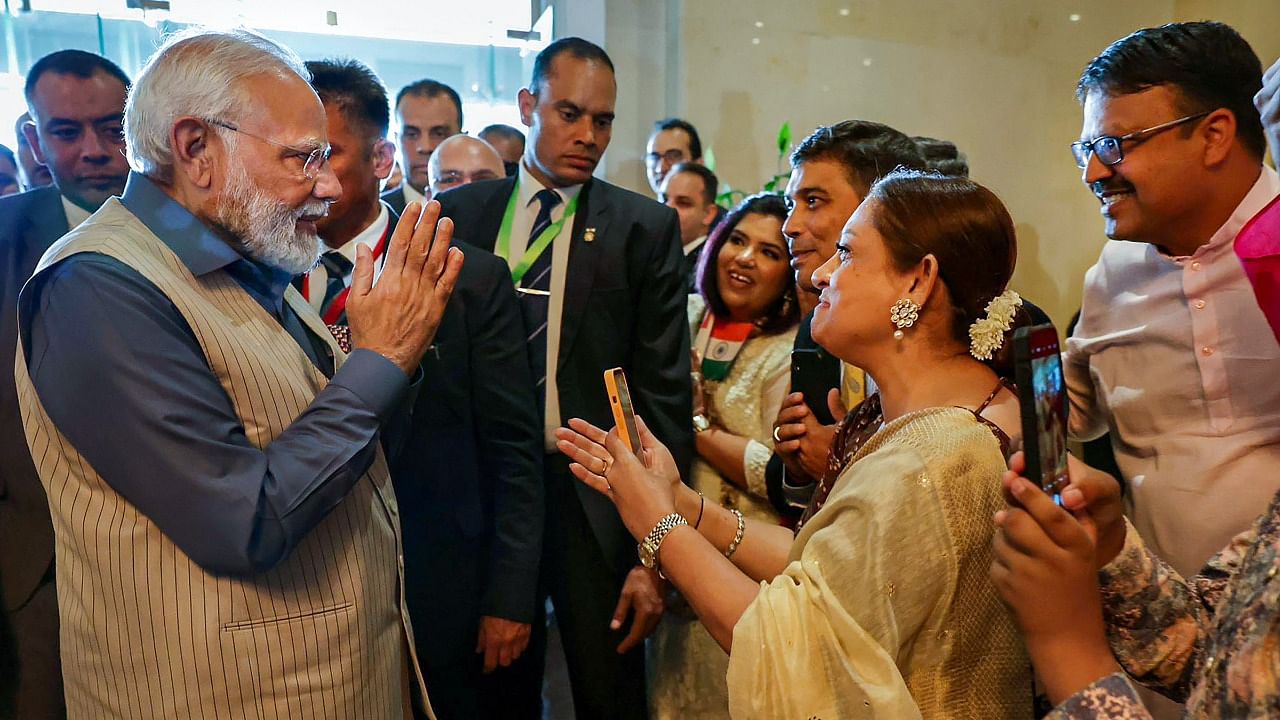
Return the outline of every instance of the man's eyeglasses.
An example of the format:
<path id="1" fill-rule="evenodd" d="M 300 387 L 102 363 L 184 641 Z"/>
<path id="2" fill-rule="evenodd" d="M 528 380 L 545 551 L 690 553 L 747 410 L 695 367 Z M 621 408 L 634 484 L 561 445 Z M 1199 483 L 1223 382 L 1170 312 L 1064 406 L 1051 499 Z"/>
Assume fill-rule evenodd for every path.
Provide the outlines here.
<path id="1" fill-rule="evenodd" d="M 1078 141 L 1071 144 L 1071 151 L 1078 168 L 1085 169 L 1094 154 L 1103 165 L 1112 166 L 1124 161 L 1124 142 L 1137 143 L 1143 141 L 1161 132 L 1207 116 L 1212 110 L 1183 117 L 1142 130 L 1119 136 L 1104 135 L 1089 141 Z"/>
<path id="2" fill-rule="evenodd" d="M 331 145 L 327 144 L 314 150 L 288 145 L 241 129 L 237 126 L 227 122 L 214 119 L 206 118 L 207 123 L 241 134 L 254 138 L 289 151 L 299 158 L 305 158 L 302 173 L 309 180 L 315 180 L 324 166 L 329 160 L 332 150 Z"/>
<path id="3" fill-rule="evenodd" d="M 655 152 L 646 153 L 645 159 L 647 164 L 652 167 L 657 166 L 664 160 L 671 164 L 677 164 L 685 160 L 686 152 L 680 149 L 672 149 L 660 154 Z"/>

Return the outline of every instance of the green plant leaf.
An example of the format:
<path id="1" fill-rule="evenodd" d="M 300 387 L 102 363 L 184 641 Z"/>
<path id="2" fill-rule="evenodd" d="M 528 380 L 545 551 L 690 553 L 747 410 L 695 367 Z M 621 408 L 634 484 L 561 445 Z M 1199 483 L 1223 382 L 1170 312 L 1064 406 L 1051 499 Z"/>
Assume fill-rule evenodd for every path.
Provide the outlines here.
<path id="1" fill-rule="evenodd" d="M 779 129 L 777 137 L 777 145 L 779 157 L 783 157 L 789 152 L 791 145 L 792 133 L 789 121 L 783 123 Z"/>
<path id="2" fill-rule="evenodd" d="M 709 145 L 704 151 L 702 160 L 705 167 L 714 173 L 716 169 L 716 159 L 714 151 Z"/>

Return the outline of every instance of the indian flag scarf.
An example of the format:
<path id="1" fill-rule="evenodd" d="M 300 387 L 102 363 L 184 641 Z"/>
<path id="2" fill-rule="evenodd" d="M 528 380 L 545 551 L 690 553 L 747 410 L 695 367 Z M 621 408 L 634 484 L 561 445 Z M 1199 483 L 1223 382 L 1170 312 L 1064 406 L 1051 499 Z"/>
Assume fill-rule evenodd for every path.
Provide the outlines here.
<path id="1" fill-rule="evenodd" d="M 701 371 L 703 379 L 711 381 L 721 381 L 727 376 L 736 357 L 755 326 L 753 322 L 734 322 L 716 318 L 709 308 L 704 316 L 695 340 L 694 349 L 701 361 Z"/>

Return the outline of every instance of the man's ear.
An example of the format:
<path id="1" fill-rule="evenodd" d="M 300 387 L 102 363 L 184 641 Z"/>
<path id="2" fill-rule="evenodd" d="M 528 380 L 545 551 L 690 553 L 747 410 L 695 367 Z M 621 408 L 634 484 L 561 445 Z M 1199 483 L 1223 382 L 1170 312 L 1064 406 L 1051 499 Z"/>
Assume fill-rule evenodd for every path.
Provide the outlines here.
<path id="1" fill-rule="evenodd" d="M 1205 143 L 1204 161 L 1207 166 L 1216 166 L 1225 160 L 1229 155 L 1232 145 L 1236 142 L 1237 120 L 1233 112 L 1224 108 L 1220 108 L 1212 112 L 1202 120 L 1197 131 L 1204 139 Z"/>
<path id="2" fill-rule="evenodd" d="M 718 206 L 713 202 L 707 206 L 702 219 L 702 223 L 709 231 L 718 211 Z"/>
<path id="3" fill-rule="evenodd" d="M 43 149 L 40 144 L 36 125 L 34 121 L 30 120 L 22 124 L 21 131 L 26 139 L 27 143 L 32 149 L 33 156 L 41 165 L 48 165 Z"/>
<path id="4" fill-rule="evenodd" d="M 174 175 L 183 174 L 192 184 L 205 190 L 211 186 L 213 179 L 214 152 L 211 152 L 211 142 L 214 136 L 212 129 L 203 121 L 197 118 L 188 116 L 178 118 L 173 126 L 170 139 L 174 150 Z M 225 149 L 225 144 L 218 143 L 219 150 Z"/>
<path id="5" fill-rule="evenodd" d="M 390 176 L 395 163 L 396 145 L 385 139 L 380 139 L 374 143 L 373 154 L 373 163 L 375 176 L 380 180 L 384 180 Z"/>
<path id="6" fill-rule="evenodd" d="M 518 94 L 518 105 L 522 124 L 528 127 L 532 127 L 532 122 L 534 110 L 537 100 L 536 95 L 526 88 L 522 88 Z"/>

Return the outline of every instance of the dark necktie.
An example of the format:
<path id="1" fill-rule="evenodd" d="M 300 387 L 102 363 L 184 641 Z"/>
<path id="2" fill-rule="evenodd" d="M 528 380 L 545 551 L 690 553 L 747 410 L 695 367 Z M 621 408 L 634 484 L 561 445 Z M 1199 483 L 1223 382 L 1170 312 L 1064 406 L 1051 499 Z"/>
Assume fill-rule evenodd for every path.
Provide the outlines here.
<path id="1" fill-rule="evenodd" d="M 320 258 L 320 262 L 326 269 L 328 278 L 320 310 L 320 316 L 325 316 L 334 300 L 339 296 L 346 287 L 346 279 L 351 273 L 354 267 L 353 263 L 338 251 L 325 251 Z"/>
<path id="2" fill-rule="evenodd" d="M 520 299 L 527 332 L 528 347 L 533 375 L 541 402 L 545 408 L 546 356 L 553 248 L 554 240 L 541 253 L 522 278 L 520 284 Z M 539 211 L 529 236 L 526 248 L 531 247 L 542 233 L 550 226 L 552 209 L 561 201 L 560 195 L 551 189 L 544 189 L 535 194 L 534 199 L 540 203 Z"/>
<path id="3" fill-rule="evenodd" d="M 338 251 L 326 251 L 321 255 L 320 262 L 326 269 L 328 278 L 320 311 L 321 318 L 326 317 L 331 305 L 335 300 L 346 288 L 346 278 L 352 273 L 354 264 Z M 334 323 L 329 324 L 330 329 L 344 352 L 351 353 L 350 338 L 345 309 Z"/>

